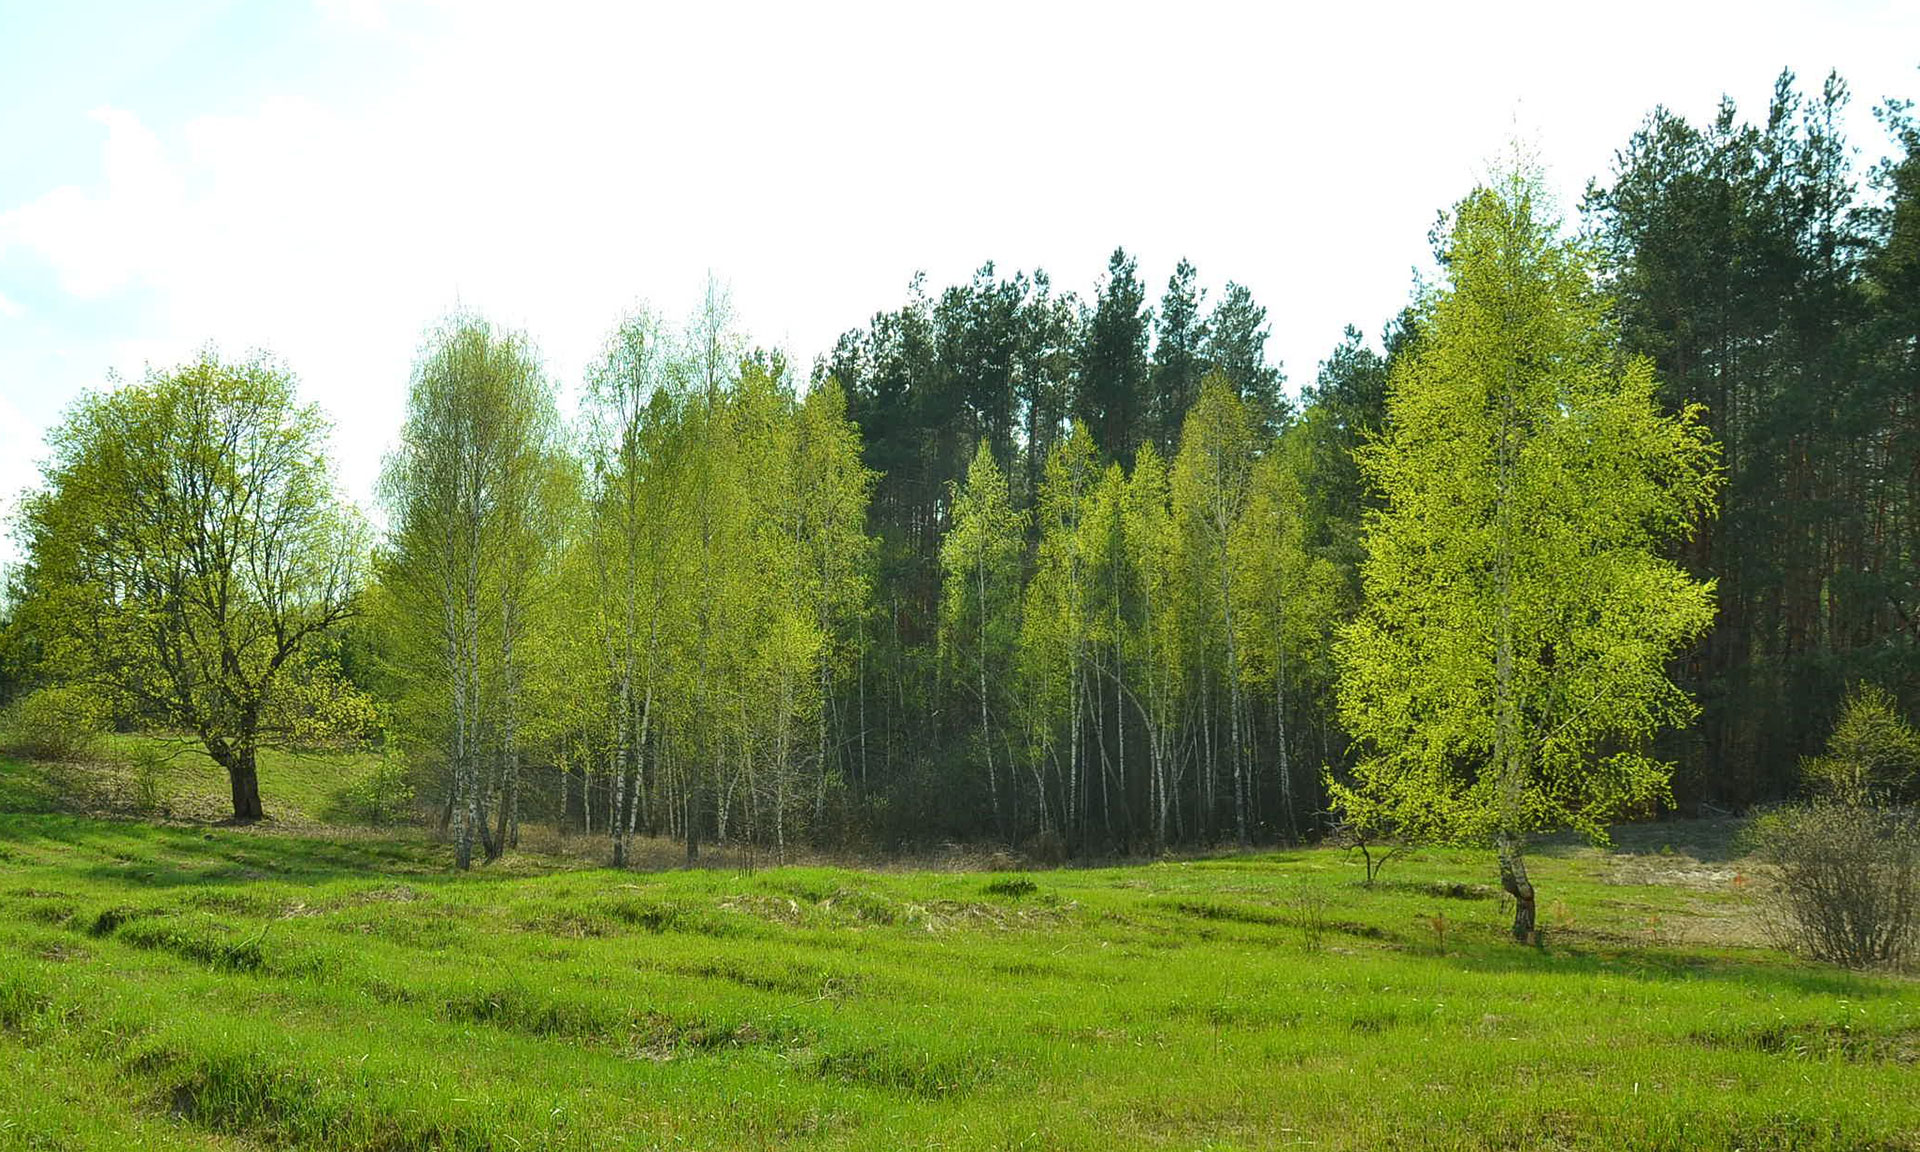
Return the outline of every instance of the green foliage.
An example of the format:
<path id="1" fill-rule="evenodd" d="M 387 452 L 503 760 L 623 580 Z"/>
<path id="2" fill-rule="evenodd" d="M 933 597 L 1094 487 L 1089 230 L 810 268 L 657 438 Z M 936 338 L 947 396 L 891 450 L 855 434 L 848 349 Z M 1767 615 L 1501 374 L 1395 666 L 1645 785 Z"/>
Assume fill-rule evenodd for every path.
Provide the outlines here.
<path id="1" fill-rule="evenodd" d="M 401 750 L 388 744 L 365 769 L 349 779 L 341 794 L 344 808 L 357 820 L 378 827 L 411 822 L 415 812 L 416 792 L 406 754 Z"/>
<path id="2" fill-rule="evenodd" d="M 1366 748 L 1352 778 L 1329 786 L 1351 819 L 1394 827 L 1423 838 L 1485 842 L 1565 825 L 1595 837 L 1621 812 L 1644 811 L 1666 794 L 1667 768 L 1643 750 L 1655 731 L 1690 719 L 1693 705 L 1667 678 L 1667 660 L 1711 621 L 1712 585 L 1693 580 L 1658 552 L 1711 511 L 1717 471 L 1697 407 L 1662 415 L 1646 360 L 1620 362 L 1587 251 L 1559 239 L 1532 177 L 1518 175 L 1468 196 L 1455 211 L 1443 253 L 1448 281 L 1423 300 L 1416 348 L 1394 365 L 1387 431 L 1360 453 L 1362 468 L 1384 504 L 1369 516 L 1364 606 L 1339 639 L 1341 718 Z"/>
<path id="3" fill-rule="evenodd" d="M 169 809 L 174 786 L 174 770 L 172 758 L 158 746 L 144 742 L 134 746 L 126 755 L 136 803 L 141 811 L 148 814 L 163 814 Z"/>
<path id="4" fill-rule="evenodd" d="M 476 838 L 495 856 L 513 832 L 521 741 L 519 727 L 529 625 L 552 582 L 558 551 L 564 544 L 570 489 L 553 396 L 528 339 L 470 315 L 454 315 L 433 331 L 415 367 L 399 449 L 388 458 L 380 491 L 391 522 L 380 560 L 380 605 L 389 636 L 386 662 L 402 698 L 396 718 L 407 737 L 438 752 L 450 770 L 448 814 L 458 825 L 459 864 L 468 865 Z M 488 836 L 485 811 L 499 791 L 500 831 Z"/>
<path id="5" fill-rule="evenodd" d="M 54 761 L 84 760 L 99 749 L 110 715 L 99 694 L 78 687 L 55 686 L 33 690 L 0 714 L 0 735 L 7 750 L 18 756 Z"/>
<path id="6" fill-rule="evenodd" d="M 1285 374 L 1267 361 L 1266 344 L 1270 334 L 1265 307 L 1257 303 L 1247 287 L 1229 280 L 1220 300 L 1205 321 L 1202 350 L 1208 370 L 1225 376 L 1232 383 L 1245 404 L 1261 438 L 1276 436 L 1288 423 L 1289 404 L 1284 392 Z"/>
<path id="7" fill-rule="evenodd" d="M 1802 778 L 1814 792 L 1843 802 L 1862 805 L 1911 804 L 1920 798 L 1920 734 L 1900 713 L 1893 697 L 1881 687 L 1864 683 L 1856 687 L 1846 700 L 1823 754 L 1803 761 Z"/>
<path id="8" fill-rule="evenodd" d="M 364 544 L 355 515 L 338 499 L 324 449 L 328 426 L 317 407 L 298 404 L 291 374 L 263 358 L 229 365 L 209 353 L 171 372 L 153 371 L 140 383 L 84 396 L 51 433 L 42 489 L 23 502 L 21 525 L 28 556 L 22 617 L 42 647 L 42 676 L 110 696 L 136 718 L 199 733 L 209 753 L 232 773 L 235 817 L 261 816 L 254 760 L 285 672 L 352 613 Z"/>
<path id="9" fill-rule="evenodd" d="M 941 558 L 945 576 L 941 606 L 940 646 L 955 682 L 967 684 L 976 698 L 979 720 L 977 752 L 985 766 L 993 807 L 1000 807 L 1000 785 L 995 772 L 995 741 L 1005 738 L 1011 749 L 1009 706 L 1005 695 L 1015 673 L 1020 630 L 1019 609 L 1026 516 L 1013 507 L 1005 476 L 995 464 L 987 441 L 981 440 L 964 487 L 955 488 L 953 525 L 943 540 Z M 996 823 L 1004 824 L 996 810 Z"/>
<path id="10" fill-rule="evenodd" d="M 1681 794 L 1735 807 L 1784 796 L 1794 788 L 1797 761 L 1817 750 L 1835 703 L 1851 682 L 1872 679 L 1912 705 L 1920 698 L 1920 634 L 1915 592 L 1920 582 L 1920 400 L 1916 400 L 1915 218 L 1920 198 L 1910 122 L 1897 106 L 1884 118 L 1894 153 L 1862 182 L 1854 160 L 1859 142 L 1843 138 L 1851 94 L 1836 74 L 1811 87 L 1782 72 L 1764 109 L 1747 117 L 1728 100 L 1701 122 L 1656 108 L 1619 153 L 1615 171 L 1588 197 L 1588 224 L 1604 247 L 1623 348 L 1653 358 L 1662 402 L 1671 408 L 1701 403 L 1708 434 L 1725 445 L 1725 513 L 1676 554 L 1697 579 L 1716 578 L 1720 608 L 1713 627 L 1681 670 L 1682 682 L 1705 706 L 1693 735 L 1669 745 L 1682 759 Z"/>
<path id="11" fill-rule="evenodd" d="M 1117 247 L 1110 257 L 1106 275 L 1093 308 L 1085 319 L 1076 380 L 1075 417 L 1086 426 L 1100 452 L 1129 465 L 1135 450 L 1148 433 L 1145 394 L 1150 365 L 1148 351 L 1151 311 L 1145 307 L 1145 289 L 1138 277 L 1136 260 Z"/>

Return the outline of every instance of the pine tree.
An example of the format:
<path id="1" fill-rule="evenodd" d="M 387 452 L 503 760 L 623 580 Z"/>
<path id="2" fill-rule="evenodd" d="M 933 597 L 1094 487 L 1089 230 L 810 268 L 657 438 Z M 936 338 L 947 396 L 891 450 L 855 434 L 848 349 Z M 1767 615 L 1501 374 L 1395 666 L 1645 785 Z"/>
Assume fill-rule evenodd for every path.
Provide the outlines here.
<path id="1" fill-rule="evenodd" d="M 1145 398 L 1148 369 L 1148 337 L 1152 315 L 1145 307 L 1145 291 L 1136 273 L 1136 263 L 1123 249 L 1117 248 L 1110 258 L 1106 277 L 1091 313 L 1085 318 L 1077 377 L 1075 414 L 1086 425 L 1096 447 L 1109 458 L 1130 466 L 1134 451 L 1147 432 Z"/>
<path id="2" fill-rule="evenodd" d="M 1211 330 L 1199 313 L 1205 292 L 1196 285 L 1196 269 L 1183 257 L 1172 274 L 1155 317 L 1155 340 L 1149 386 L 1147 418 L 1153 441 L 1164 457 L 1175 453 L 1184 417 L 1198 395 L 1200 380 L 1208 367 L 1204 351 L 1211 343 Z"/>

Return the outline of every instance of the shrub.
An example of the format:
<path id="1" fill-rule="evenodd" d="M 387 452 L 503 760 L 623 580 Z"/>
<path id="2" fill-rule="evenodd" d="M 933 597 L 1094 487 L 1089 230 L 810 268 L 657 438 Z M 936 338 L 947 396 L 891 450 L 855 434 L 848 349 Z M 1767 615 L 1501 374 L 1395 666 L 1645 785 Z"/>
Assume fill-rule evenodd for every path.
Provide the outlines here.
<path id="1" fill-rule="evenodd" d="M 135 747 L 129 756 L 128 762 L 135 798 L 143 811 L 151 814 L 165 810 L 171 801 L 173 774 L 172 759 L 153 745 L 141 744 Z"/>
<path id="2" fill-rule="evenodd" d="M 0 724 L 0 732 L 4 732 L 6 748 L 16 754 L 39 760 L 70 761 L 83 759 L 95 751 L 106 728 L 108 712 L 98 695 L 79 688 L 61 686 L 38 689 L 16 702 L 8 711 Z"/>
<path id="3" fill-rule="evenodd" d="M 408 822 L 412 818 L 416 794 L 410 779 L 405 758 L 399 750 L 389 746 L 382 753 L 378 761 L 364 774 L 349 782 L 344 791 L 345 806 L 357 818 L 376 825 Z"/>
<path id="4" fill-rule="evenodd" d="M 1029 839 L 1025 846 L 1025 853 L 1034 862 L 1041 865 L 1055 866 L 1065 863 L 1069 855 L 1066 840 L 1056 831 L 1049 829 L 1040 832 Z"/>
<path id="5" fill-rule="evenodd" d="M 1902 966 L 1914 955 L 1920 920 L 1920 824 L 1910 812 L 1821 797 L 1805 804 L 1783 807 L 1758 819 L 1753 834 L 1760 854 L 1777 868 L 1779 882 L 1773 892 L 1774 914 L 1769 924 L 1778 943 L 1794 952 L 1849 967 Z"/>
<path id="6" fill-rule="evenodd" d="M 1891 695 L 1865 684 L 1850 694 L 1823 754 L 1802 762 L 1802 777 L 1811 798 L 1761 816 L 1750 834 L 1755 847 L 1778 871 L 1772 928 L 1779 943 L 1798 953 L 1851 967 L 1903 966 L 1920 948 L 1920 815 L 1910 803 L 1920 771 L 1920 736 L 1899 714 Z"/>

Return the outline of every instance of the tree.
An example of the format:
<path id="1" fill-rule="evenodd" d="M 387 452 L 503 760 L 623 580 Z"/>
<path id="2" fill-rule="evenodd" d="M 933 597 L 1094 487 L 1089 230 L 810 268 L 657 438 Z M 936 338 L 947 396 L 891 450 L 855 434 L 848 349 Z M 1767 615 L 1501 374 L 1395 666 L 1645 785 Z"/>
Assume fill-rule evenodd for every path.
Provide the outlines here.
<path id="1" fill-rule="evenodd" d="M 1326 651 L 1330 624 L 1337 618 L 1338 574 L 1332 560 L 1311 550 L 1308 500 L 1301 479 L 1306 470 L 1305 440 L 1279 440 L 1251 467 L 1246 508 L 1233 528 L 1229 545 L 1236 589 L 1243 603 L 1235 615 L 1240 634 L 1235 646 L 1239 672 L 1249 690 L 1264 689 L 1272 703 L 1274 774 L 1279 790 L 1281 832 L 1290 842 L 1300 831 L 1290 744 L 1289 701 L 1314 663 Z"/>
<path id="2" fill-rule="evenodd" d="M 1132 599 L 1139 605 L 1129 666 L 1134 670 L 1132 696 L 1141 715 L 1148 748 L 1148 828 L 1154 849 L 1166 845 L 1180 781 L 1175 746 L 1183 700 L 1183 657 L 1178 603 L 1181 587 L 1179 572 L 1181 549 L 1172 512 L 1168 468 L 1150 444 L 1141 447 L 1128 483 L 1123 512 L 1129 568 L 1134 584 Z"/>
<path id="3" fill-rule="evenodd" d="M 1695 576 L 1716 578 L 1719 614 L 1683 666 L 1684 683 L 1704 705 L 1701 721 L 1678 748 L 1683 804 L 1707 798 L 1740 806 L 1790 792 L 1798 756 L 1811 751 L 1850 681 L 1867 677 L 1912 692 L 1920 628 L 1913 613 L 1912 442 L 1912 415 L 1911 338 L 1876 329 L 1882 303 L 1899 310 L 1912 295 L 1881 279 L 1885 216 L 1858 196 L 1840 126 L 1849 94 L 1836 75 L 1804 97 L 1790 72 L 1780 74 L 1763 118 L 1744 123 L 1729 100 L 1702 126 L 1657 108 L 1621 152 L 1612 181 L 1588 194 L 1589 222 L 1603 245 L 1624 349 L 1651 357 L 1665 404 L 1701 403 L 1727 472 L 1723 513 L 1690 540 L 1680 558 Z"/>
<path id="4" fill-rule="evenodd" d="M 1284 393 L 1285 375 L 1281 368 L 1268 362 L 1265 347 L 1270 334 L 1266 308 L 1258 304 L 1247 287 L 1229 280 L 1221 299 L 1209 315 L 1203 329 L 1202 357 L 1205 370 L 1221 373 L 1235 385 L 1263 439 L 1276 435 L 1287 418 L 1288 404 Z"/>
<path id="5" fill-rule="evenodd" d="M 1012 506 L 1005 475 L 995 463 L 987 440 L 982 439 L 963 485 L 955 487 L 953 525 L 941 548 L 946 580 L 942 599 L 942 645 L 950 664 L 968 682 L 976 698 L 979 720 L 979 753 L 984 764 L 994 822 L 1004 834 L 1007 830 L 993 758 L 994 714 L 1001 711 L 999 696 L 1012 677 L 1019 633 L 1019 602 L 1026 516 Z"/>
<path id="6" fill-rule="evenodd" d="M 354 612 L 365 544 L 358 522 L 337 496 L 325 449 L 328 425 L 316 406 L 298 404 L 291 374 L 264 356 L 229 364 L 209 352 L 171 372 L 149 372 L 141 383 L 81 398 L 49 437 L 51 457 L 43 470 L 43 488 L 23 504 L 20 529 L 29 560 L 21 584 L 32 596 L 24 605 L 52 677 L 100 690 L 140 719 L 190 729 L 229 776 L 234 820 L 263 818 L 256 760 L 277 691 L 307 653 Z"/>
<path id="7" fill-rule="evenodd" d="M 1385 808 L 1399 827 L 1427 837 L 1494 843 L 1503 886 L 1516 900 L 1514 933 L 1523 938 L 1534 930 L 1535 893 L 1524 866 L 1528 836 L 1565 825 L 1602 840 L 1607 822 L 1626 810 L 1645 811 L 1667 793 L 1670 768 L 1642 751 L 1654 730 L 1691 719 L 1694 705 L 1666 676 L 1666 660 L 1711 622 L 1713 590 L 1657 554 L 1710 511 L 1719 473 L 1697 406 L 1662 414 L 1647 360 L 1619 361 L 1605 299 L 1594 289 L 1592 253 L 1558 238 L 1558 224 L 1542 211 L 1538 176 L 1520 172 L 1474 192 L 1457 206 L 1441 254 L 1447 282 L 1422 300 L 1419 345 L 1394 366 L 1385 436 L 1360 453 L 1363 471 L 1384 502 L 1368 519 L 1363 610 L 1338 641 L 1340 715 L 1366 749 L 1351 780 L 1331 787 L 1350 819 Z"/>
<path id="8" fill-rule="evenodd" d="M 1201 379 L 1207 368 L 1202 346 L 1211 343 L 1212 332 L 1199 313 L 1205 290 L 1197 288 L 1197 273 L 1192 264 L 1182 258 L 1169 280 L 1155 319 L 1155 337 L 1147 415 L 1152 437 L 1164 457 L 1175 453 L 1184 417 L 1197 397 Z"/>
<path id="9" fill-rule="evenodd" d="M 469 868 L 476 834 L 491 858 L 503 848 L 486 829 L 484 805 L 493 786 L 508 788 L 515 765 L 516 642 L 541 521 L 537 505 L 550 470 L 555 419 L 552 393 L 524 336 L 497 332 L 479 317 L 457 314 L 435 331 L 415 369 L 400 446 L 387 462 L 380 488 L 392 523 L 382 561 L 382 583 L 393 607 L 395 631 L 412 640 L 401 647 L 402 676 L 442 702 L 443 710 L 428 713 L 431 737 L 443 747 L 452 775 L 447 818 L 457 819 L 456 864 Z M 481 777 L 490 739 L 497 756 L 492 780 Z"/>
<path id="10" fill-rule="evenodd" d="M 1040 832 L 1050 831 L 1045 776 L 1048 766 L 1053 770 L 1064 836 L 1083 832 L 1087 799 L 1084 740 L 1087 705 L 1088 575 L 1082 533 L 1090 496 L 1099 478 L 1094 441 L 1083 423 L 1075 421 L 1068 436 L 1056 442 L 1048 457 L 1038 503 L 1039 539 L 1036 570 L 1027 585 L 1021 618 L 1020 663 L 1028 737 L 1029 764 L 1034 773 Z M 1067 753 L 1064 765 L 1059 754 L 1063 735 Z"/>
<path id="11" fill-rule="evenodd" d="M 608 678 L 613 736 L 608 762 L 611 814 L 607 825 L 614 867 L 625 867 L 631 831 L 644 804 L 644 760 L 663 672 L 669 594 L 679 580 L 674 564 L 675 533 L 684 514 L 676 469 L 682 464 L 672 433 L 674 399 L 665 389 L 667 353 L 658 323 L 642 311 L 620 322 L 587 382 L 582 405 L 594 485 L 590 542 L 599 638 Z"/>
<path id="12" fill-rule="evenodd" d="M 817 834 L 824 821 L 828 788 L 836 778 L 832 767 L 839 745 L 834 738 L 838 683 L 858 660 L 862 623 L 871 602 L 873 543 L 864 530 L 875 475 L 862 464 L 859 431 L 847 418 L 847 399 L 837 380 L 830 377 L 810 387 L 795 415 L 797 426 L 793 466 L 803 582 L 820 640 L 817 659 L 817 753 L 813 816 Z M 842 720 L 837 725 L 843 734 L 847 726 Z"/>
<path id="13" fill-rule="evenodd" d="M 1244 597 L 1235 589 L 1231 547 L 1233 535 L 1247 506 L 1254 456 L 1254 442 L 1246 408 L 1229 380 L 1215 372 L 1203 383 L 1200 399 L 1188 413 L 1171 476 L 1172 507 L 1182 542 L 1190 591 L 1187 601 L 1194 613 L 1193 652 L 1205 696 L 1215 677 L 1225 697 L 1236 838 L 1242 847 L 1250 843 L 1249 815 L 1250 785 L 1244 729 L 1247 720 L 1242 700 L 1243 680 L 1236 613 Z M 1205 780 L 1210 789 L 1216 770 L 1216 759 L 1208 756 Z M 1203 714 L 1202 725 L 1209 725 L 1213 717 Z"/>
<path id="14" fill-rule="evenodd" d="M 1115 248 L 1097 302 L 1085 321 L 1078 373 L 1075 415 L 1086 424 L 1096 446 L 1109 457 L 1130 467 L 1134 451 L 1146 432 L 1144 404 L 1148 369 L 1147 345 L 1152 313 L 1144 308 L 1145 290 L 1137 275 L 1135 262 L 1123 249 Z"/>

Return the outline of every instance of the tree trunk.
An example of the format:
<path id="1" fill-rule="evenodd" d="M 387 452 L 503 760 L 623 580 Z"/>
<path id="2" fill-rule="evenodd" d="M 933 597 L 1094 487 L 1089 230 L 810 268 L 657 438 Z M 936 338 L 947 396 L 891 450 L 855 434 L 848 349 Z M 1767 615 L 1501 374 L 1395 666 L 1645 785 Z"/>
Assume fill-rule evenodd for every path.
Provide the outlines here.
<path id="1" fill-rule="evenodd" d="M 979 616 L 978 621 L 977 688 L 980 710 L 980 734 L 981 750 L 984 758 L 994 826 L 1003 839 L 1006 835 L 991 752 L 990 713 L 988 701 L 987 654 L 987 607 L 985 573 L 985 553 L 976 564 L 976 585 Z"/>
<path id="2" fill-rule="evenodd" d="M 219 758 L 229 774 L 234 821 L 250 823 L 264 818 L 259 791 L 255 753 L 250 744 Z"/>
<path id="3" fill-rule="evenodd" d="M 629 754 L 629 726 L 631 707 L 631 678 L 623 673 L 619 683 L 614 707 L 616 711 L 615 738 L 610 765 L 613 789 L 608 827 L 614 868 L 624 868 L 627 862 L 627 843 L 625 835 L 625 823 L 622 818 L 627 782 Z"/>
<path id="4" fill-rule="evenodd" d="M 1294 843 L 1298 833 L 1286 724 L 1285 690 L 1286 686 L 1285 634 L 1283 625 L 1276 636 L 1275 691 L 1275 721 L 1278 776 L 1281 796 L 1284 833 L 1288 845 Z M 1280 619 L 1284 620 L 1284 604 L 1283 600 Z"/>
<path id="5" fill-rule="evenodd" d="M 1516 940 L 1526 942 L 1532 939 L 1536 929 L 1536 909 L 1535 892 L 1527 873 L 1524 858 L 1524 844 L 1516 837 L 1501 835 L 1498 846 L 1499 869 L 1503 888 L 1516 900 L 1515 916 L 1512 931 Z"/>

